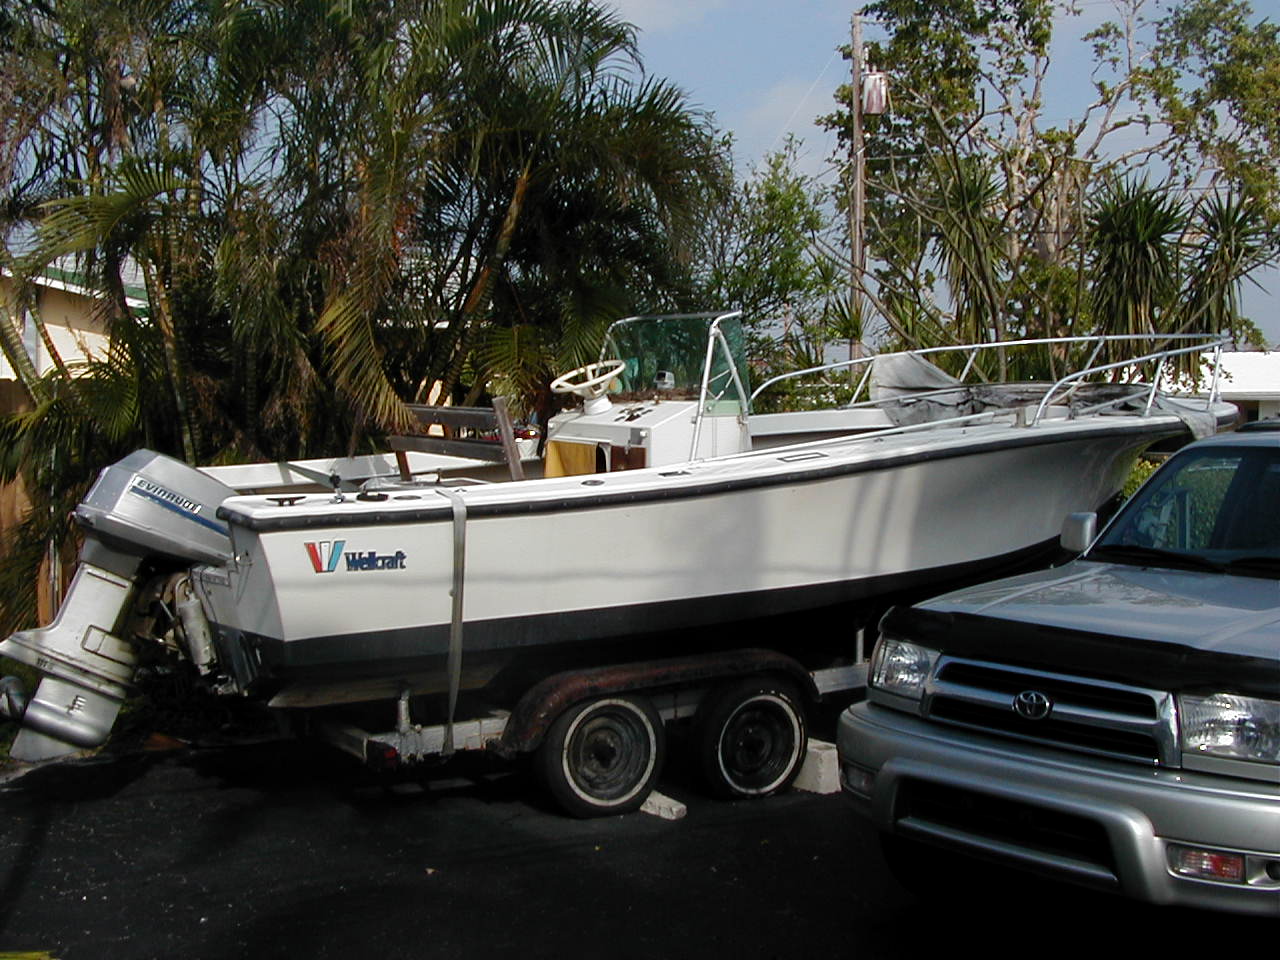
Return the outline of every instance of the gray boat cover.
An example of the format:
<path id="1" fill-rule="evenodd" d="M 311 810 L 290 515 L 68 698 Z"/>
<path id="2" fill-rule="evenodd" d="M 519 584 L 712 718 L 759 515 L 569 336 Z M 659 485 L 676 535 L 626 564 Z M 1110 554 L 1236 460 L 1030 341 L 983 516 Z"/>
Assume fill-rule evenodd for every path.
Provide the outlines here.
<path id="1" fill-rule="evenodd" d="M 1046 383 L 967 385 L 917 354 L 899 354 L 875 358 L 869 383 L 872 401 L 879 401 L 885 413 L 896 426 L 903 426 L 975 413 L 985 409 L 1006 408 L 1021 404 L 1036 404 L 1051 385 Z M 1171 397 L 1157 394 L 1152 408 L 1161 413 L 1177 416 L 1196 440 L 1213 435 L 1218 428 L 1215 416 L 1207 410 L 1194 408 Z M 1088 383 L 1075 385 L 1071 391 L 1079 398 L 1095 403 L 1131 398 L 1125 405 L 1130 415 L 1145 402 L 1135 391 L 1135 384 Z"/>
<path id="2" fill-rule="evenodd" d="M 897 354 L 877 358 L 873 361 L 870 382 L 872 400 L 882 400 L 911 395 L 921 391 L 936 390 L 962 386 L 962 382 L 917 354 Z"/>
<path id="3" fill-rule="evenodd" d="M 920 356 L 913 354 L 897 354 L 877 358 L 873 361 L 870 382 L 870 398 L 880 403 L 883 411 L 895 426 L 904 426 L 961 416 L 974 412 L 971 390 L 959 380 Z"/>
<path id="4" fill-rule="evenodd" d="M 1197 410 L 1171 397 L 1157 395 L 1152 409 L 1177 416 L 1187 427 L 1194 439 L 1198 440 L 1215 434 L 1218 430 L 1217 420 L 1213 413 L 1205 409 Z"/>

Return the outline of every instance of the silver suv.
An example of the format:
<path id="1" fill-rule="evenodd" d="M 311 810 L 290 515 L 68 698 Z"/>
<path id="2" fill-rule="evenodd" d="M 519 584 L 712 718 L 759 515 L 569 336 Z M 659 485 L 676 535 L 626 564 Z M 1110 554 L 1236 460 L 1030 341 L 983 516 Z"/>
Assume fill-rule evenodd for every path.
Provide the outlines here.
<path id="1" fill-rule="evenodd" d="M 1155 902 L 1280 916 L 1280 425 L 1270 421 L 1190 445 L 1166 462 L 1080 558 L 1062 567 L 967 589 L 885 615 L 871 665 L 867 700 L 842 714 L 838 736 L 844 791 L 880 827 L 892 868 L 909 883 L 935 869 L 931 849 L 943 847 Z M 1092 515 L 1074 515 L 1064 529 L 1064 542 L 1082 548 L 1092 534 Z"/>

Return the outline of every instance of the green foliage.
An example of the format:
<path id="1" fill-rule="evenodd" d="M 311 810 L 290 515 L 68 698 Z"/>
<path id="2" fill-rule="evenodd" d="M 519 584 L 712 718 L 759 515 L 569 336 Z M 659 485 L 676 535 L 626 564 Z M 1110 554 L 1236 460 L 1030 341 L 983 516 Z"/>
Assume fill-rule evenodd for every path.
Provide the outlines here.
<path id="1" fill-rule="evenodd" d="M 1252 271 L 1274 259 L 1276 241 L 1267 223 L 1267 216 L 1261 203 L 1251 197 L 1212 195 L 1197 206 L 1192 233 L 1202 240 L 1192 251 L 1186 268 L 1188 297 L 1182 301 L 1184 328 L 1201 328 L 1230 333 L 1238 339 L 1262 343 L 1262 335 L 1253 323 L 1240 313 L 1239 291 L 1242 281 L 1250 280 Z"/>
<path id="2" fill-rule="evenodd" d="M 1139 457 L 1134 463 L 1122 487 L 1122 495 L 1126 500 L 1134 495 L 1138 489 L 1158 468 L 1159 464 L 1152 460 Z"/>
<path id="3" fill-rule="evenodd" d="M 1272 18 L 1260 18 L 1245 0 L 1183 0 L 1159 21 L 1150 65 L 1141 78 L 1172 133 L 1165 153 L 1176 173 L 1189 182 L 1201 176 L 1206 165 L 1268 210 L 1273 224 L 1280 216 L 1280 25 Z"/>
<path id="4" fill-rule="evenodd" d="M 743 311 L 748 337 L 748 350 L 757 379 L 764 379 L 776 372 L 821 363 L 826 345 L 833 339 L 860 340 L 867 334 L 862 315 L 847 300 L 847 272 L 835 247 L 839 232 L 826 190 L 815 179 L 797 170 L 801 143 L 789 138 L 782 149 L 772 154 L 733 193 L 711 205 L 695 253 L 690 302 Z"/>
<path id="5" fill-rule="evenodd" d="M 1259 343 L 1257 328 L 1239 314 L 1239 288 L 1255 268 L 1277 260 L 1280 195 L 1276 188 L 1280 157 L 1280 32 L 1240 0 L 1182 0 L 1149 20 L 1153 0 L 1122 0 L 1115 17 L 1088 34 L 1093 70 L 1079 70 L 1080 57 L 1056 66 L 1049 55 L 1055 6 L 1047 0 L 882 0 L 866 8 L 887 37 L 867 48 L 867 60 L 892 77 L 892 111 L 866 118 L 867 230 L 872 279 L 865 290 L 898 346 L 1101 332 L 1214 330 Z M 1093 101 L 1079 118 L 1057 123 L 1044 117 L 1042 92 L 1049 80 L 1069 69 L 1092 89 Z M 850 88 L 837 93 L 840 109 L 824 121 L 846 137 L 850 128 Z M 1152 168 L 1164 179 L 1160 188 L 1147 186 Z M 1181 200 L 1186 187 L 1213 187 Z"/>
<path id="6" fill-rule="evenodd" d="M 301 0 L 291 3 L 198 3 L 145 0 L 13 0 L 0 17 L 0 263 L 19 277 L 22 306 L 34 308 L 31 282 L 50 269 L 68 269 L 99 296 L 109 355 L 70 370 L 46 336 L 56 371 L 40 378 L 25 360 L 15 316 L 0 316 L 0 349 L 21 372 L 35 409 L 0 423 L 0 455 L 8 475 L 22 472 L 36 501 L 24 543 L 67 542 L 66 515 L 97 470 L 142 444 L 196 463 L 291 458 L 367 450 L 406 422 L 405 403 L 423 399 L 437 380 L 458 397 L 501 389 L 527 404 L 552 375 L 592 354 L 607 320 L 688 290 L 682 263 L 700 211 L 728 178 L 707 121 L 671 83 L 643 74 L 632 27 L 601 5 L 583 0 Z M 1 592 L 3 626 L 23 621 L 27 594 Z M 6 565 L 18 582 L 36 554 Z"/>
<path id="7" fill-rule="evenodd" d="M 812 179 L 795 171 L 799 143 L 790 138 L 783 149 L 765 158 L 764 163 L 714 213 L 716 219 L 707 233 L 706 274 L 698 280 L 707 300 L 741 309 L 750 323 L 778 323 L 788 311 L 806 311 L 826 293 L 826 283 L 814 255 L 815 240 L 830 230 L 829 215 L 823 209 L 823 195 Z"/>
<path id="8" fill-rule="evenodd" d="M 1177 308 L 1178 286 L 1178 244 L 1188 224 L 1187 209 L 1167 191 L 1149 187 L 1146 182 L 1115 181 L 1105 184 L 1102 194 L 1092 205 L 1088 222 L 1090 256 L 1089 269 L 1094 279 L 1091 291 L 1095 320 L 1110 332 L 1127 334 L 1148 333 L 1169 327 L 1168 318 Z"/>

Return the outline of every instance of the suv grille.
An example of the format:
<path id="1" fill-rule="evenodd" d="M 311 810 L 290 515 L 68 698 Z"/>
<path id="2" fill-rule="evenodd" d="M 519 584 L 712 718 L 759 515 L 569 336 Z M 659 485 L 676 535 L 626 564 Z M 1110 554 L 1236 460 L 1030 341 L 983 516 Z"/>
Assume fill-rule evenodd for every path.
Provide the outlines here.
<path id="1" fill-rule="evenodd" d="M 1088 753 L 1167 766 L 1177 766 L 1176 727 L 1172 696 L 1168 693 L 1002 665 L 942 657 L 929 687 L 925 714 L 932 720 Z M 1038 693 L 1049 706 L 1047 715 L 1036 720 L 1016 711 L 1015 702 L 1022 693 Z"/>

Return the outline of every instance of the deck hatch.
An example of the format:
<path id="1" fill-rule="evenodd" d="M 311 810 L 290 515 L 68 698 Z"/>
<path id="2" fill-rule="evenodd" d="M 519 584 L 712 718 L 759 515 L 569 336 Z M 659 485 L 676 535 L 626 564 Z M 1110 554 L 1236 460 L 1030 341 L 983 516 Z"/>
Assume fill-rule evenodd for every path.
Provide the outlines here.
<path id="1" fill-rule="evenodd" d="M 811 451 L 807 452 L 783 456 L 777 458 L 780 462 L 789 463 L 801 462 L 816 459 L 827 458 L 827 454 L 820 451 Z"/>

